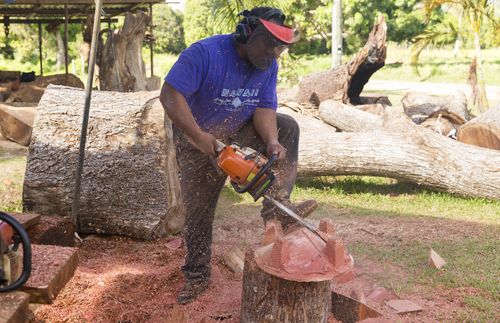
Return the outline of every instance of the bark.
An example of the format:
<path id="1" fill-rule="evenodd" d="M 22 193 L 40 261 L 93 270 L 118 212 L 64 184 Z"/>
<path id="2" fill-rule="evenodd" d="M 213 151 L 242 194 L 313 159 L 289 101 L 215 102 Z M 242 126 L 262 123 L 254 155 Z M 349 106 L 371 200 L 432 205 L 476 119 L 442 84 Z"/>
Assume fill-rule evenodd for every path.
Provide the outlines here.
<path id="1" fill-rule="evenodd" d="M 289 115 L 296 116 L 302 132 L 299 147 L 299 157 L 298 172 L 301 177 L 314 176 L 360 175 L 387 177 L 407 181 L 435 189 L 463 196 L 478 197 L 500 200 L 500 152 L 492 150 L 470 146 L 436 134 L 430 130 L 416 125 L 404 117 L 399 118 L 391 115 L 390 118 L 373 116 L 382 120 L 382 127 L 374 128 L 363 126 L 366 130 L 362 132 L 350 133 L 336 133 L 334 128 L 325 128 L 323 122 L 288 110 Z M 331 118 L 326 118 L 323 106 L 320 110 L 322 118 L 334 125 L 344 116 L 330 113 Z M 309 123 L 304 125 L 301 119 L 307 119 Z M 380 121 L 370 124 L 377 126 Z"/>
<path id="2" fill-rule="evenodd" d="M 118 31 L 108 30 L 106 42 L 100 49 L 98 54 L 99 78 L 100 89 L 108 91 L 131 92 L 147 90 L 146 72 L 142 56 L 142 46 L 146 28 L 150 22 L 150 16 L 140 10 L 136 14 L 128 13 L 126 14 L 123 27 Z"/>
<path id="3" fill-rule="evenodd" d="M 459 128 L 457 139 L 461 142 L 481 147 L 500 150 L 500 105 L 489 109 L 483 114 L 471 120 Z"/>
<path id="4" fill-rule="evenodd" d="M 461 92 L 451 95 L 440 96 L 417 92 L 409 92 L 403 97 L 402 102 L 405 112 L 415 123 L 419 124 L 429 118 L 437 117 L 440 115 L 455 124 L 460 125 L 471 119 L 467 107 L 467 99 L 464 93 Z"/>
<path id="5" fill-rule="evenodd" d="M 28 103 L 39 102 L 43 95 L 46 87 L 50 84 L 57 85 L 65 85 L 78 88 L 83 88 L 84 86 L 82 81 L 77 77 L 73 74 L 68 74 L 68 82 L 66 83 L 66 74 L 57 74 L 49 76 L 39 77 L 33 82 L 22 82 L 20 85 L 19 90 L 12 92 L 6 102 L 10 103 L 17 102 L 23 102 Z"/>
<path id="6" fill-rule="evenodd" d="M 302 102 L 313 102 L 319 105 L 319 102 L 329 99 L 339 100 L 345 103 L 361 104 L 360 94 L 364 86 L 375 72 L 384 66 L 386 55 L 386 41 L 387 27 L 384 17 L 380 16 L 378 21 L 373 28 L 366 44 L 350 62 L 324 72 L 315 73 L 305 77 L 300 81 L 297 96 L 297 101 Z"/>
<path id="7" fill-rule="evenodd" d="M 83 233 L 119 234 L 144 239 L 153 239 L 169 232 L 181 230 L 183 216 L 174 146 L 169 122 L 164 126 L 164 112 L 158 100 L 159 92 L 120 93 L 95 91 L 92 98 L 86 153 L 82 181 L 79 221 Z M 39 104 L 29 151 L 23 191 L 24 210 L 49 215 L 70 215 L 78 156 L 79 139 L 85 91 L 68 87 L 50 86 Z"/>
<path id="8" fill-rule="evenodd" d="M 321 103 L 319 113 L 320 118 L 330 125 L 342 131 L 349 132 L 353 132 L 368 131 L 378 129 L 383 126 L 383 119 L 379 116 L 350 106 L 338 101 L 328 100 Z"/>
<path id="9" fill-rule="evenodd" d="M 329 312 L 330 296 L 329 289 L 330 285 L 330 281 L 315 282 L 298 282 L 285 280 L 266 273 L 259 268 L 254 259 L 254 252 L 251 250 L 246 253 L 243 280 L 243 289 L 241 311 L 241 322 L 245 323 L 254 322 L 292 322 L 296 323 L 305 322 L 327 322 Z"/>
<path id="10" fill-rule="evenodd" d="M 24 146 L 28 146 L 30 142 L 32 131 L 33 122 L 35 117 L 36 111 L 36 107 L 14 107 L 3 104 L 0 104 L 0 134 L 7 139 Z"/>

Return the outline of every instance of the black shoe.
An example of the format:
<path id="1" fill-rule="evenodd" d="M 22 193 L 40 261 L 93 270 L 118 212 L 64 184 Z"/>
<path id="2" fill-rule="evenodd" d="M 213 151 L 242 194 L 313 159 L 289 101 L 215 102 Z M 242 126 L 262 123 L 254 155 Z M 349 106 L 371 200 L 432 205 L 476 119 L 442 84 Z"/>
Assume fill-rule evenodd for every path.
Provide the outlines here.
<path id="1" fill-rule="evenodd" d="M 185 284 L 181 289 L 177 297 L 177 302 L 183 305 L 189 303 L 194 300 L 209 287 L 209 280 L 201 279 L 203 280 L 188 280 Z"/>

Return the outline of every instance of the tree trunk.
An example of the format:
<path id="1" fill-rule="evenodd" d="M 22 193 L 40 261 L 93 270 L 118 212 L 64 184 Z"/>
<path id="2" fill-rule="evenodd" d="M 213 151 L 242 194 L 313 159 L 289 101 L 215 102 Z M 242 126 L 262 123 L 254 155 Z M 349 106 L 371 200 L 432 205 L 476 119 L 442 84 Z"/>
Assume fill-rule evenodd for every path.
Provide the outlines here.
<path id="1" fill-rule="evenodd" d="M 158 100 L 159 92 L 122 93 L 97 91 L 93 93 L 85 160 L 82 179 L 79 219 L 82 233 L 118 234 L 144 239 L 152 239 L 182 228 L 182 207 L 175 154 L 169 121 L 164 127 L 164 112 Z M 67 87 L 49 86 L 39 104 L 29 151 L 23 191 L 23 205 L 25 210 L 48 215 L 70 215 L 77 164 L 80 131 L 85 91 Z"/>
<path id="2" fill-rule="evenodd" d="M 500 150 L 500 105 L 489 109 L 483 114 L 473 119 L 459 128 L 457 139 L 461 142 L 481 147 Z"/>
<path id="3" fill-rule="evenodd" d="M 65 66 L 65 48 L 63 40 L 61 34 L 57 28 L 54 32 L 56 38 L 57 48 L 57 52 L 56 57 L 57 57 L 55 69 L 58 70 L 62 67 L 60 66 Z"/>
<path id="4" fill-rule="evenodd" d="M 477 81 L 478 93 L 477 107 L 480 112 L 483 113 L 489 108 L 489 103 L 487 97 L 485 85 L 484 74 L 482 64 L 482 57 L 480 39 L 479 31 L 475 31 L 474 34 L 475 54 L 475 58 L 477 66 Z"/>
<path id="5" fill-rule="evenodd" d="M 403 97 L 401 101 L 403 105 L 405 113 L 412 118 L 415 123 L 419 124 L 429 118 L 437 117 L 440 115 L 455 124 L 460 125 L 471 119 L 467 107 L 467 98 L 463 92 L 456 93 L 452 95 L 448 95 L 440 96 L 417 92 L 409 92 Z"/>
<path id="6" fill-rule="evenodd" d="M 358 109 L 338 101 L 328 100 L 321 103 L 319 113 L 320 118 L 330 125 L 342 131 L 349 132 L 369 131 L 381 128 L 383 125 L 383 120 L 380 116 L 367 112 Z"/>
<path id="7" fill-rule="evenodd" d="M 327 321 L 329 313 L 330 295 L 329 291 L 330 281 L 312 282 L 298 282 L 285 280 L 274 276 L 262 271 L 256 263 L 254 257 L 254 252 L 251 250 L 246 253 L 243 280 L 243 288 L 241 312 L 241 323 L 260 322 L 281 322 L 288 323 L 315 322 L 319 323 Z"/>
<path id="8" fill-rule="evenodd" d="M 471 146 L 440 136 L 425 128 L 417 126 L 407 119 L 394 117 L 384 118 L 381 128 L 373 129 L 366 125 L 364 132 L 346 133 L 336 133 L 334 128 L 324 128 L 323 122 L 288 110 L 290 115 L 298 118 L 301 131 L 298 171 L 301 177 L 312 176 L 362 175 L 388 177 L 416 183 L 427 187 L 465 196 L 500 199 L 500 152 Z M 325 110 L 323 106 L 319 111 L 326 122 L 336 125 L 343 116 L 333 112 L 328 114 L 331 118 L 325 117 Z M 304 127 L 300 119 L 307 119 L 310 123 Z M 320 126 L 321 130 L 317 131 L 313 123 Z"/>
<path id="9" fill-rule="evenodd" d="M 106 42 L 102 49 L 98 52 L 99 79 L 100 89 L 108 91 L 131 92 L 147 90 L 146 72 L 142 56 L 142 46 L 146 28 L 149 23 L 151 18 L 144 12 L 139 11 L 135 14 L 129 13 L 126 14 L 124 24 L 121 30 L 117 32 L 108 29 Z"/>
<path id="10" fill-rule="evenodd" d="M 387 26 L 384 17 L 379 15 L 379 20 L 372 30 L 366 44 L 354 58 L 348 63 L 324 72 L 315 73 L 305 77 L 300 81 L 297 96 L 297 101 L 302 102 L 313 102 L 319 105 L 319 102 L 329 99 L 338 100 L 347 103 L 357 104 L 361 103 L 360 95 L 364 86 L 376 71 L 384 66 L 386 55 L 386 43 Z"/>

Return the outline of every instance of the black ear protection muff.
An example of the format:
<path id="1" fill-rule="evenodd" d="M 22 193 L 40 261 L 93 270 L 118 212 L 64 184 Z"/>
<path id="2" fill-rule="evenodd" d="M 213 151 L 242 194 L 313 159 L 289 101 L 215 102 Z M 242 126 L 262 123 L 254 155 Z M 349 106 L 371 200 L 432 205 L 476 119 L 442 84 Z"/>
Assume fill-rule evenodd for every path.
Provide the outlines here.
<path id="1" fill-rule="evenodd" d="M 253 31 L 258 26 L 259 22 L 259 18 L 266 20 L 271 20 L 269 19 L 276 17 L 282 24 L 286 17 L 280 9 L 272 8 L 262 15 L 258 17 L 251 14 L 251 11 L 247 10 L 242 11 L 236 16 L 243 16 L 242 21 L 236 26 L 236 30 L 234 34 L 235 39 L 239 42 L 245 44 L 250 37 Z"/>

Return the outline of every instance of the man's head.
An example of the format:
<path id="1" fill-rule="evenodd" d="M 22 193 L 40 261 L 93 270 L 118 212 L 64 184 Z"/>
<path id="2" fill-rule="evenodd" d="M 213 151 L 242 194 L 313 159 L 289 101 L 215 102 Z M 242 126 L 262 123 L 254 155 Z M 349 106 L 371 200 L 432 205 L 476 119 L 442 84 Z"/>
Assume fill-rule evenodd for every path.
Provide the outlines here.
<path id="1" fill-rule="evenodd" d="M 293 41 L 293 30 L 289 27 L 284 25 L 285 16 L 279 9 L 268 7 L 256 7 L 250 11 L 246 10 L 240 13 L 243 18 L 238 25 L 234 34 L 237 41 L 245 47 L 246 57 L 257 68 L 265 70 L 272 64 L 273 60 L 279 56 Z"/>

